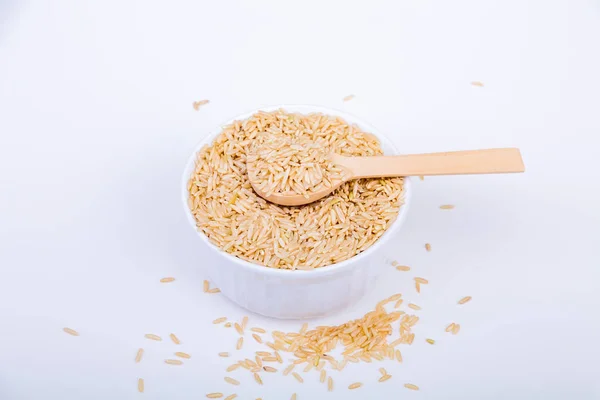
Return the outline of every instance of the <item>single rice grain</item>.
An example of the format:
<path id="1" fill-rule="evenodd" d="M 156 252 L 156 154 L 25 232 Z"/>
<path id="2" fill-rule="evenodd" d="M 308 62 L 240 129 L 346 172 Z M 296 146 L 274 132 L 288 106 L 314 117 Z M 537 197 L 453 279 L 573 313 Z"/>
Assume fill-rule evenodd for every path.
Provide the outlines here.
<path id="1" fill-rule="evenodd" d="M 206 100 L 194 101 L 193 104 L 193 108 L 197 111 L 198 111 L 200 107 L 204 105 L 209 103 L 209 100 L 204 99 Z"/>
<path id="2" fill-rule="evenodd" d="M 466 303 L 470 301 L 472 298 L 471 296 L 468 296 L 464 297 L 458 301 L 458 304 L 462 304 L 461 305 Z"/>
<path id="3" fill-rule="evenodd" d="M 421 307 L 415 304 L 411 303 L 410 304 L 409 302 L 408 307 L 414 310 L 421 310 Z"/>
<path id="4" fill-rule="evenodd" d="M 240 337 L 237 342 L 236 345 L 236 349 L 239 350 L 242 348 L 243 344 L 243 337 Z"/>
<path id="5" fill-rule="evenodd" d="M 217 354 L 221 357 L 228 357 L 231 355 L 227 352 L 221 352 Z"/>
<path id="6" fill-rule="evenodd" d="M 208 291 L 210 287 L 209 281 L 205 280 L 203 282 L 203 290 L 204 292 L 208 292 Z"/>
<path id="7" fill-rule="evenodd" d="M 258 327 L 254 327 L 250 329 L 251 331 L 263 334 L 266 333 L 266 330 L 263 329 Z"/>
<path id="8" fill-rule="evenodd" d="M 153 334 L 147 334 L 146 333 L 145 338 L 152 340 L 158 341 L 162 341 L 162 338 L 160 336 Z"/>
<path id="9" fill-rule="evenodd" d="M 404 383 L 404 387 L 408 388 L 406 389 L 415 390 L 419 390 L 419 387 L 413 384 L 409 383 L 405 384 Z"/>
<path id="10" fill-rule="evenodd" d="M 139 378 L 138 381 L 138 386 L 137 384 L 138 390 L 141 393 L 145 392 L 144 391 L 144 380 L 143 378 Z"/>
<path id="11" fill-rule="evenodd" d="M 213 324 L 219 324 L 228 320 L 227 319 L 226 317 L 221 317 L 219 318 L 218 318 L 214 320 L 213 319 Z"/>
<path id="12" fill-rule="evenodd" d="M 74 336 L 79 336 L 79 333 L 71 328 L 66 327 L 62 329 L 64 330 L 63 331 L 68 334 Z"/>
<path id="13" fill-rule="evenodd" d="M 330 375 L 328 378 L 328 391 L 333 391 L 334 387 L 334 383 L 332 378 Z"/>
<path id="14" fill-rule="evenodd" d="M 255 372 L 254 371 L 253 376 L 255 380 L 259 385 L 263 385 L 263 382 L 260 376 Z"/>
<path id="15" fill-rule="evenodd" d="M 227 376 L 223 379 L 228 383 L 229 383 L 233 385 L 239 385 L 240 383 L 240 382 L 230 377 L 227 377 Z"/>
<path id="16" fill-rule="evenodd" d="M 392 376 L 388 374 L 387 374 L 383 376 L 378 379 L 379 382 L 384 382 L 390 379 Z"/>
<path id="17" fill-rule="evenodd" d="M 181 342 L 177 336 L 175 334 L 171 333 L 169 336 L 173 343 L 177 345 L 181 344 Z"/>
<path id="18" fill-rule="evenodd" d="M 321 370 L 320 375 L 320 382 L 323 383 L 325 382 L 326 378 L 326 372 L 325 370 Z"/>
<path id="19" fill-rule="evenodd" d="M 292 372 L 292 374 L 297 381 L 301 383 L 305 382 L 304 381 L 302 377 L 296 372 Z"/>
<path id="20" fill-rule="evenodd" d="M 352 390 L 355 389 L 360 388 L 362 385 L 362 383 L 358 382 L 354 383 L 353 383 L 348 386 L 348 389 Z"/>
<path id="21" fill-rule="evenodd" d="M 433 345 L 435 342 L 435 340 L 428 338 L 427 337 L 426 342 Z"/>
<path id="22" fill-rule="evenodd" d="M 450 210 L 455 208 L 455 206 L 453 205 L 448 204 L 444 205 L 440 205 L 439 208 L 443 210 Z"/>
<path id="23" fill-rule="evenodd" d="M 347 95 L 349 96 L 345 96 L 343 99 L 344 102 L 346 102 L 351 100 L 356 96 L 354 95 Z"/>
<path id="24" fill-rule="evenodd" d="M 240 366 L 240 365 L 236 363 L 236 364 L 231 365 L 225 370 L 228 372 L 234 371 L 235 370 L 239 368 Z"/>
<path id="25" fill-rule="evenodd" d="M 223 400 L 233 400 L 233 399 L 237 398 L 238 395 L 236 394 L 232 394 L 228 396 Z"/>
<path id="26" fill-rule="evenodd" d="M 160 279 L 161 284 L 162 283 L 167 283 L 172 282 L 176 279 L 173 277 L 167 277 Z"/>
<path id="27" fill-rule="evenodd" d="M 432 248 L 430 243 L 426 243 L 425 246 L 426 251 L 429 251 L 427 252 L 431 251 L 431 247 Z"/>
<path id="28" fill-rule="evenodd" d="M 208 398 L 222 398 L 224 395 L 222 393 L 216 392 L 214 393 L 210 393 L 205 396 Z"/>
<path id="29" fill-rule="evenodd" d="M 141 360 L 144 352 L 143 348 L 139 348 L 136 354 L 135 361 L 137 363 L 139 363 Z"/>
<path id="30" fill-rule="evenodd" d="M 180 360 L 172 359 L 166 359 L 165 362 L 166 364 L 175 365 L 181 365 L 184 363 Z"/>
<path id="31" fill-rule="evenodd" d="M 396 269 L 399 271 L 409 271 L 411 268 L 408 266 L 396 266 Z"/>
<path id="32" fill-rule="evenodd" d="M 174 353 L 177 357 L 186 358 L 184 359 L 189 359 L 192 357 L 188 354 L 183 352 L 176 352 Z"/>

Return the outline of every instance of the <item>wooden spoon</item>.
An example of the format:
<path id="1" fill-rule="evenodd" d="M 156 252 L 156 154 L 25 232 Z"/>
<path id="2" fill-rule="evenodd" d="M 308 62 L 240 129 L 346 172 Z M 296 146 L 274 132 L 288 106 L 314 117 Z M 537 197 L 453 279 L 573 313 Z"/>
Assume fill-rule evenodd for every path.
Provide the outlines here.
<path id="1" fill-rule="evenodd" d="M 515 148 L 504 148 L 500 149 L 491 149 L 393 156 L 349 157 L 336 154 L 331 155 L 332 161 L 337 165 L 348 170 L 347 179 L 335 181 L 333 186 L 310 194 L 306 197 L 301 194 L 289 194 L 273 193 L 269 195 L 256 186 L 253 180 L 254 174 L 249 172 L 249 179 L 256 193 L 270 202 L 286 206 L 297 206 L 311 203 L 327 196 L 348 180 L 364 178 L 416 176 L 479 174 L 512 173 L 524 172 L 525 168 L 519 149 Z"/>

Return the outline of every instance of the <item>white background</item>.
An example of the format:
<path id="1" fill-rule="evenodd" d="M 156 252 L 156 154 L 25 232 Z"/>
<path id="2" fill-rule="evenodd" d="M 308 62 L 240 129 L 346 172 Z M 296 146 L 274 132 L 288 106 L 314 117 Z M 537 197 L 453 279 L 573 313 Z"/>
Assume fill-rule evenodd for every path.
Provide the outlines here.
<path id="1" fill-rule="evenodd" d="M 600 399 L 599 227 L 600 43 L 600 3 L 591 0 L 489 1 L 172 1 L 87 1 L 23 2 L 0 0 L 0 399 L 199 399 L 209 392 L 239 393 L 241 399 L 287 399 L 296 391 L 300 399 L 420 398 L 431 399 Z M 400 291 L 423 308 L 414 346 L 404 350 L 404 364 L 384 363 L 394 379 L 378 384 L 378 364 L 353 364 L 341 373 L 333 372 L 337 390 L 329 394 L 313 372 L 302 386 L 290 377 L 268 375 L 262 388 L 239 370 L 231 374 L 243 382 L 237 389 L 222 380 L 227 361 L 215 353 L 234 350 L 235 332 L 210 324 L 219 315 L 239 319 L 246 313 L 219 295 L 202 294 L 203 258 L 199 240 L 185 220 L 179 197 L 180 173 L 196 142 L 226 119 L 256 107 L 285 103 L 307 103 L 343 109 L 372 123 L 390 136 L 404 153 L 520 146 L 528 171 L 521 175 L 429 178 L 415 183 L 414 204 L 393 253 L 385 256 L 414 267 L 408 274 L 389 268 L 374 290 L 349 310 L 310 324 L 339 323 L 362 315 L 384 296 Z M 251 315 L 251 325 L 283 330 L 299 329 L 299 322 L 282 322 Z M 162 363 L 176 350 L 188 351 L 193 357 L 179 368 Z M 145 332 L 165 336 L 174 331 L 185 344 L 144 340 Z M 417 296 L 410 281 L 414 275 L 428 278 L 431 283 Z M 448 321 L 460 322 L 463 330 L 455 337 L 442 332 Z M 147 349 L 141 364 L 132 362 L 138 346 Z M 455 301 L 465 295 L 473 295 L 473 302 L 458 308 Z M 194 112 L 191 102 L 208 98 L 211 103 Z M 146 393 L 136 393 L 137 377 L 146 379 Z M 347 385 L 360 379 L 366 386 L 350 392 Z M 421 386 L 419 393 L 402 388 L 405 381 Z M 74 338 L 61 331 L 67 325 L 82 334 Z M 159 284 L 164 275 L 178 278 L 173 284 Z M 439 204 L 456 204 L 456 210 L 440 211 Z M 424 342 L 426 336 L 438 340 L 433 347 Z M 422 247 L 427 241 L 434 247 L 429 254 Z M 356 99 L 345 103 L 341 99 L 351 93 Z M 470 85 L 473 80 L 485 83 L 483 88 Z"/>

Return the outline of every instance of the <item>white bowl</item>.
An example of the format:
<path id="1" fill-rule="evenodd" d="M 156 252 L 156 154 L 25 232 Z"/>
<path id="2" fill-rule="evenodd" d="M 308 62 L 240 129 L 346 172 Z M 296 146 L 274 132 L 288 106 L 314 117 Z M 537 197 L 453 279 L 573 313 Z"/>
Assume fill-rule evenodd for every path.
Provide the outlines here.
<path id="1" fill-rule="evenodd" d="M 404 202 L 396 219 L 378 241 L 361 253 L 345 261 L 311 271 L 275 269 L 250 263 L 221 250 L 209 241 L 205 234 L 196 228 L 196 222 L 188 206 L 188 196 L 187 185 L 195 166 L 197 152 L 204 146 L 213 142 L 224 126 L 236 120 L 245 120 L 258 111 L 272 111 L 282 108 L 287 111 L 306 114 L 317 112 L 341 117 L 351 124 L 355 124 L 365 131 L 374 134 L 380 141 L 384 154 L 398 154 L 397 150 L 391 142 L 374 127 L 358 118 L 340 111 L 323 107 L 304 105 L 279 105 L 257 109 L 229 120 L 206 137 L 197 145 L 189 159 L 182 176 L 182 203 L 189 222 L 196 231 L 204 244 L 200 251 L 207 252 L 205 266 L 210 279 L 216 287 L 220 288 L 222 294 L 242 307 L 259 314 L 275 318 L 296 319 L 322 316 L 347 307 L 362 297 L 373 284 L 376 277 L 385 265 L 381 248 L 387 244 L 403 224 L 409 207 L 411 194 L 411 181 L 406 177 L 404 187 Z"/>

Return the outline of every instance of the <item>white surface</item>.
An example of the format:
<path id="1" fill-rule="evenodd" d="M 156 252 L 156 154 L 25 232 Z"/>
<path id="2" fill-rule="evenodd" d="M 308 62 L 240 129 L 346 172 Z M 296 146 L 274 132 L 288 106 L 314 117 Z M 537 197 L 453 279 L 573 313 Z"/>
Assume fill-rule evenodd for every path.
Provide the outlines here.
<path id="1" fill-rule="evenodd" d="M 382 236 L 371 246 L 357 256 L 325 268 L 320 268 L 309 271 L 294 271 L 266 268 L 230 255 L 211 243 L 203 232 L 197 229 L 197 222 L 188 205 L 189 193 L 188 185 L 197 163 L 199 150 L 210 144 L 222 132 L 220 127 L 208 134 L 195 148 L 188 159 L 181 179 L 180 192 L 183 209 L 191 228 L 198 233 L 198 238 L 205 245 L 199 248 L 203 252 L 204 270 L 208 277 L 228 299 L 250 311 L 264 316 L 286 319 L 306 319 L 327 316 L 353 305 L 368 291 L 372 289 L 376 280 L 386 268 L 385 262 L 386 248 L 394 248 L 398 232 L 404 224 L 410 208 L 412 195 L 412 178 L 405 178 L 403 190 L 403 204 L 395 220 Z M 258 111 L 275 111 L 282 108 L 290 112 L 305 114 L 318 113 L 341 117 L 347 122 L 377 137 L 384 154 L 391 155 L 398 154 L 398 150 L 390 140 L 373 126 L 361 119 L 335 109 L 303 105 L 277 105 L 269 107 L 263 107 L 235 117 L 225 122 L 223 126 L 248 119 Z"/>
<path id="2" fill-rule="evenodd" d="M 598 144 L 600 7 L 596 1 L 523 1 L 281 2 L 173 2 L 164 8 L 156 2 L 115 2 L 67 1 L 20 3 L 3 0 L 0 11 L 0 399 L 200 399 L 208 392 L 233 390 L 222 379 L 226 362 L 215 353 L 234 349 L 235 333 L 209 324 L 216 316 L 242 317 L 241 310 L 218 295 L 202 294 L 203 256 L 179 206 L 179 176 L 193 145 L 220 121 L 264 104 L 309 103 L 341 108 L 367 120 L 392 137 L 405 153 L 518 145 L 522 149 L 528 171 L 524 175 L 431 178 L 414 184 L 413 208 L 389 258 L 414 267 L 405 275 L 391 269 L 355 308 L 315 323 L 338 323 L 361 315 L 387 294 L 400 291 L 423 307 L 415 344 L 404 352 L 404 364 L 386 366 L 395 377 L 383 385 L 376 382 L 378 364 L 356 365 L 336 376 L 337 390 L 328 394 L 313 374 L 302 386 L 289 377 L 267 376 L 261 388 L 241 373 L 240 398 L 287 399 L 296 390 L 300 398 L 349 399 L 396 397 L 430 399 L 600 399 L 599 259 L 600 225 Z M 161 363 L 177 346 L 142 339 L 149 331 L 165 336 L 175 331 L 193 358 L 180 368 Z M 273 329 L 297 329 L 300 324 L 251 316 L 251 323 Z M 416 273 L 432 282 L 418 297 L 409 281 Z M 461 333 L 456 338 L 443 334 L 443 326 L 452 319 L 462 323 Z M 473 302 L 458 308 L 454 301 L 464 295 L 473 295 Z M 205 97 L 212 102 L 196 112 L 190 104 Z M 147 350 L 142 364 L 132 363 L 139 346 Z M 146 394 L 136 393 L 136 378 L 146 379 Z M 344 388 L 359 378 L 366 386 L 354 392 Z M 64 325 L 82 332 L 76 339 L 61 332 Z M 419 384 L 419 393 L 402 389 L 404 381 Z M 178 281 L 164 286 L 158 279 L 174 275 Z M 457 206 L 450 212 L 436 208 L 447 202 Z M 427 335 L 439 340 L 433 347 L 422 342 Z M 357 97 L 346 104 L 340 100 L 350 93 Z M 433 252 L 425 253 L 423 243 L 432 242 Z M 469 85 L 474 80 L 485 82 L 483 89 Z"/>

